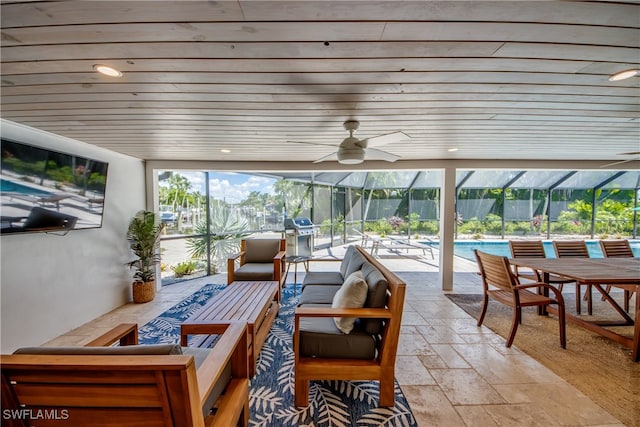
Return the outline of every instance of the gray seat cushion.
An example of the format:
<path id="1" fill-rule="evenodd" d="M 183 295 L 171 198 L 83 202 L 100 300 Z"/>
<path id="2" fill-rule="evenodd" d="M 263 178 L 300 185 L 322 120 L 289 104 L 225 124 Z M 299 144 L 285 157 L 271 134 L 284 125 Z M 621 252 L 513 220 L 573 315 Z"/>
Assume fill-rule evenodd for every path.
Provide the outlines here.
<path id="1" fill-rule="evenodd" d="M 263 263 L 246 263 L 234 271 L 234 280 L 239 281 L 258 281 L 265 280 L 269 281 L 274 280 L 274 264 L 272 262 L 267 264 Z"/>
<path id="2" fill-rule="evenodd" d="M 304 357 L 335 358 L 360 359 L 370 360 L 376 357 L 376 339 L 370 334 L 366 333 L 362 330 L 357 321 L 353 330 L 348 334 L 344 334 L 336 327 L 335 323 L 331 317 L 325 318 L 317 318 L 303 317 L 300 321 L 300 354 Z M 305 307 L 330 307 L 330 305 L 324 305 L 310 304 Z"/>
<path id="3" fill-rule="evenodd" d="M 210 349 L 206 348 L 192 347 L 181 347 L 182 354 L 186 355 L 190 355 L 194 356 L 194 361 L 196 368 L 200 367 L 210 352 Z"/>
<path id="4" fill-rule="evenodd" d="M 273 258 L 277 255 L 280 250 L 280 239 L 247 239 L 245 242 L 245 254 L 244 263 L 273 263 Z"/>
<path id="5" fill-rule="evenodd" d="M 331 305 L 335 294 L 341 287 L 340 285 L 309 285 L 304 288 L 298 306 L 305 304 L 326 304 Z"/>
<path id="6" fill-rule="evenodd" d="M 388 283 L 384 276 L 378 269 L 368 262 L 365 262 L 362 266 L 362 270 L 361 270 L 368 285 L 368 292 L 367 299 L 365 303 L 365 307 L 376 308 L 380 308 L 385 307 L 387 300 L 387 291 Z"/>
<path id="7" fill-rule="evenodd" d="M 232 376 L 231 366 L 229 362 L 225 367 L 219 378 L 205 402 L 203 406 L 203 414 L 205 418 L 209 415 L 216 401 L 222 394 L 231 380 Z M 188 355 L 193 355 L 196 366 L 196 368 L 200 367 L 210 352 L 210 349 L 204 348 L 182 347 L 183 354 Z"/>
<path id="8" fill-rule="evenodd" d="M 388 283 L 380 271 L 371 264 L 366 261 L 362 266 L 362 272 L 365 277 L 368 287 L 367 299 L 365 303 L 365 307 L 370 308 L 385 308 L 387 301 L 387 291 Z M 362 327 L 365 332 L 372 334 L 377 334 L 381 332 L 383 325 L 383 319 L 361 319 L 362 323 Z"/>
<path id="9" fill-rule="evenodd" d="M 342 270 L 341 272 L 345 278 L 349 276 L 354 272 L 361 269 L 364 262 L 366 262 L 366 258 L 358 251 L 354 249 L 354 251 L 350 258 L 349 262 L 344 272 Z"/>
<path id="10" fill-rule="evenodd" d="M 339 270 L 343 277 L 347 277 L 346 273 L 348 268 L 349 262 L 350 262 L 352 257 L 357 251 L 355 247 L 356 246 L 350 245 L 352 246 L 348 246 L 343 257 Z"/>
<path id="11" fill-rule="evenodd" d="M 335 285 L 340 286 L 344 282 L 344 278 L 340 272 L 323 271 L 321 272 L 307 272 L 304 277 L 302 289 L 304 290 L 307 285 Z"/>
<path id="12" fill-rule="evenodd" d="M 50 347 L 26 347 L 17 349 L 13 354 L 48 355 L 179 355 L 183 354 L 182 349 L 178 344 L 154 344 L 152 345 L 135 345 L 111 347 L 90 347 L 72 346 Z"/>

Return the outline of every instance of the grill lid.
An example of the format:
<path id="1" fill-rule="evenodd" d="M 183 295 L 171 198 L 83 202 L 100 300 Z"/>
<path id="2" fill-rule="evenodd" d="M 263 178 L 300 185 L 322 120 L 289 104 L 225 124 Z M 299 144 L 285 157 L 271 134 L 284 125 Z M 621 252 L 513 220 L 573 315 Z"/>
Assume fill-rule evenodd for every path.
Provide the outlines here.
<path id="1" fill-rule="evenodd" d="M 313 227 L 313 224 L 309 218 L 294 218 L 296 219 L 289 218 L 285 218 L 284 223 L 285 230 L 286 229 L 293 229 L 308 228 Z"/>

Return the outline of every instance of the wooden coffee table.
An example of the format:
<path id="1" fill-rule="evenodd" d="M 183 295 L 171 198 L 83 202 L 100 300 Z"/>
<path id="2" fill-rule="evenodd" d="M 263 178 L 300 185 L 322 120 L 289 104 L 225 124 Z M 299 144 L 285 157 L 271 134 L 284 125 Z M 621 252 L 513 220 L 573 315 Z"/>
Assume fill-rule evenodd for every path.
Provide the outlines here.
<path id="1" fill-rule="evenodd" d="M 181 325 L 181 345 L 186 346 L 189 335 L 204 335 L 190 346 L 210 347 L 211 338 L 207 335 L 219 334 L 221 324 L 225 324 L 226 321 L 246 321 L 248 325 L 248 350 L 249 376 L 255 375 L 257 357 L 268 335 L 270 329 L 278 313 L 279 307 L 277 299 L 279 288 L 277 281 L 234 281 L 216 295 Z"/>

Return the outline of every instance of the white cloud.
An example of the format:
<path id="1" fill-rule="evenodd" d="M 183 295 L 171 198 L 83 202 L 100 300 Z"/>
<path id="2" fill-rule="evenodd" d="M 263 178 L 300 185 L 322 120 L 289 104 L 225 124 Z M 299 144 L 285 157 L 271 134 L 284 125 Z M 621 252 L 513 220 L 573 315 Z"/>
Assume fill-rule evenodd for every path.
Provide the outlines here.
<path id="1" fill-rule="evenodd" d="M 224 200 L 229 203 L 238 203 L 247 198 L 252 191 L 257 191 L 261 193 L 274 194 L 274 190 L 273 186 L 275 179 L 266 177 L 236 173 L 224 172 L 217 173 L 212 171 L 209 176 L 210 194 L 213 198 L 220 200 Z M 190 191 L 198 191 L 202 194 L 205 194 L 205 186 L 206 182 L 204 173 L 188 171 L 174 171 L 187 179 L 191 183 L 191 187 Z M 161 186 L 168 186 L 167 180 L 159 182 Z"/>
<path id="2" fill-rule="evenodd" d="M 273 186 L 274 180 L 270 178 L 237 174 L 233 178 L 234 183 L 228 179 L 215 176 L 209 180 L 210 188 L 210 194 L 214 199 L 224 200 L 228 203 L 238 203 L 247 198 L 252 191 L 256 191 L 263 193 L 274 194 Z"/>

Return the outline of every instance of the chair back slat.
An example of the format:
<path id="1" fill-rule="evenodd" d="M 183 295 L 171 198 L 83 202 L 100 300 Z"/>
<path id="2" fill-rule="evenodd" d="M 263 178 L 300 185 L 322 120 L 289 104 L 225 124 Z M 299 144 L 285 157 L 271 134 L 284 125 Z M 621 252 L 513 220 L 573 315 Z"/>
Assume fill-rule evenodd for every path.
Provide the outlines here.
<path id="1" fill-rule="evenodd" d="M 599 241 L 604 257 L 634 257 L 634 255 L 630 244 L 628 240 L 601 240 Z"/>
<path id="2" fill-rule="evenodd" d="M 509 243 L 510 250 L 513 258 L 523 257 L 534 258 L 546 258 L 546 255 L 543 244 L 541 240 L 537 240 L 525 241 L 518 240 L 514 241 L 512 239 Z"/>
<path id="3" fill-rule="evenodd" d="M 584 240 L 561 240 L 557 241 L 553 241 L 553 245 L 558 258 L 573 257 L 586 258 L 590 258 L 589 254 L 588 249 Z"/>
<path id="4" fill-rule="evenodd" d="M 483 285 L 486 290 L 490 285 L 500 289 L 514 292 L 514 286 L 517 285 L 517 281 L 512 272 L 509 261 L 506 257 L 499 256 L 483 252 L 476 249 L 474 251 L 483 281 Z"/>

